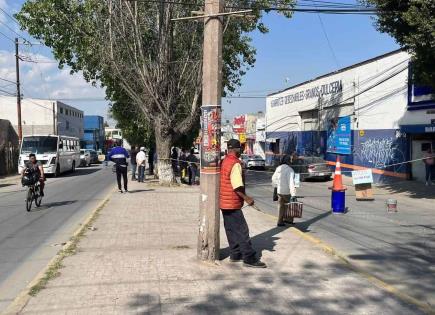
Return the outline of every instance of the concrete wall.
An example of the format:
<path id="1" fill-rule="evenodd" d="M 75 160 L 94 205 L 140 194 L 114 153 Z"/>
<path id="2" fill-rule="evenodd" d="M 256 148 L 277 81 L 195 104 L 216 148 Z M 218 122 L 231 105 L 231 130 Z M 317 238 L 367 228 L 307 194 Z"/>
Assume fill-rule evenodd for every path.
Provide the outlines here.
<path id="1" fill-rule="evenodd" d="M 4 175 L 13 174 L 17 172 L 19 149 L 18 135 L 17 135 L 10 122 L 7 120 L 0 119 L 0 175 Z"/>

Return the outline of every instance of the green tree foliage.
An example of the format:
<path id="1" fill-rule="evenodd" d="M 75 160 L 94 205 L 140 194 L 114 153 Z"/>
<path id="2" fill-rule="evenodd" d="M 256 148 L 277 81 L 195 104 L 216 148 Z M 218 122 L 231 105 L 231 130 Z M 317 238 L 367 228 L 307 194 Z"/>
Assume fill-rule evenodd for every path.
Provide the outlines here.
<path id="1" fill-rule="evenodd" d="M 413 68 L 416 81 L 435 87 L 435 0 L 364 0 L 364 4 L 373 5 L 379 10 L 376 25 L 379 31 L 387 33 L 396 39 L 399 44 L 410 52 L 413 56 Z"/>
<path id="2" fill-rule="evenodd" d="M 171 146 L 182 137 L 198 127 L 199 110 L 201 98 L 203 23 L 192 21 L 172 22 L 175 17 L 191 16 L 192 10 L 203 10 L 203 0 L 181 1 L 72 0 L 27 0 L 16 16 L 23 28 L 50 47 L 61 68 L 67 64 L 75 72 L 81 71 L 85 79 L 95 85 L 100 84 L 106 88 L 107 98 L 112 101 L 118 114 L 137 113 L 155 135 L 158 155 L 164 161 L 159 164 L 159 173 L 168 178 L 173 178 L 170 164 L 165 162 L 169 156 Z M 249 18 L 227 17 L 223 19 L 224 32 L 223 59 L 223 88 L 227 91 L 233 92 L 241 83 L 241 78 L 255 62 L 256 49 L 252 46 L 249 32 L 257 29 L 265 34 L 268 30 L 260 21 L 265 7 L 278 5 L 284 8 L 291 8 L 294 4 L 294 0 L 282 0 L 278 2 L 273 0 L 226 0 L 226 11 L 234 11 L 250 8 L 254 10 Z M 138 132 L 143 129 L 131 127 L 132 132 Z M 127 128 L 128 118 L 121 123 Z M 284 15 L 290 16 L 289 10 Z M 142 120 L 134 120 L 139 124 Z"/>

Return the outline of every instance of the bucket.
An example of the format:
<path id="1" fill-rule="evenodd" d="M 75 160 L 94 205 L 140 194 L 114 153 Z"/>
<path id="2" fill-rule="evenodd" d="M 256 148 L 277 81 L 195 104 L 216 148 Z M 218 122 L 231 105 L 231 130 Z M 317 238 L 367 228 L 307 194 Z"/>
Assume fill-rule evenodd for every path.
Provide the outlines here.
<path id="1" fill-rule="evenodd" d="M 397 200 L 393 199 L 388 199 L 386 202 L 387 213 L 388 212 L 397 212 Z"/>

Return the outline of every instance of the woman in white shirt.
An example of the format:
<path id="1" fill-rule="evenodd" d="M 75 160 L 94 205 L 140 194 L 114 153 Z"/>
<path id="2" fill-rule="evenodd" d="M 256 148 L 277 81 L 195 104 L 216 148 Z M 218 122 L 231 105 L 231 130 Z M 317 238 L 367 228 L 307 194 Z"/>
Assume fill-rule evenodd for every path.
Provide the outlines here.
<path id="1" fill-rule="evenodd" d="M 294 179 L 295 174 L 293 169 L 289 165 L 292 158 L 288 155 L 284 155 L 281 160 L 280 165 L 276 169 L 272 177 L 272 185 L 277 188 L 278 198 L 278 219 L 277 226 L 285 226 L 283 219 L 285 208 L 285 204 L 290 202 L 291 197 L 296 195 L 296 191 Z M 293 224 L 293 219 L 292 217 L 289 223 Z"/>

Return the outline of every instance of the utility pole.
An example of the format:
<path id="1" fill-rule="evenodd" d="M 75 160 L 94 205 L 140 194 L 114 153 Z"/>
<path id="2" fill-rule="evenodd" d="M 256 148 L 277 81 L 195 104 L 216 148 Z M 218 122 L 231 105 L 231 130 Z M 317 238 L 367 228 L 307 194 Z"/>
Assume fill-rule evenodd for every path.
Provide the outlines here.
<path id="1" fill-rule="evenodd" d="M 17 96 L 17 108 L 18 128 L 18 135 L 20 144 L 21 144 L 22 138 L 22 131 L 21 110 L 21 97 L 20 86 L 19 65 L 19 54 L 18 50 L 19 46 L 18 38 L 15 38 L 15 45 L 16 65 L 16 76 Z"/>
<path id="2" fill-rule="evenodd" d="M 204 11 L 204 37 L 203 60 L 202 110 L 201 119 L 202 130 L 201 145 L 201 179 L 200 210 L 198 244 L 198 259 L 205 261 L 214 261 L 219 259 L 220 239 L 219 233 L 220 221 L 219 193 L 220 189 L 220 163 L 221 113 L 222 71 L 222 53 L 223 31 L 222 17 L 224 0 L 206 0 Z"/>

